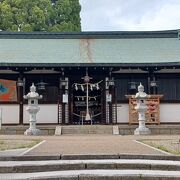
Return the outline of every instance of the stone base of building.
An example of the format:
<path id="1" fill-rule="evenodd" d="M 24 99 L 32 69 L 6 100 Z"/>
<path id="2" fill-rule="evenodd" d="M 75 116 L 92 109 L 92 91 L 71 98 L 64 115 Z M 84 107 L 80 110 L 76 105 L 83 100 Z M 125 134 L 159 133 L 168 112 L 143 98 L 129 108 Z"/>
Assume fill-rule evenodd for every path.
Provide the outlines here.
<path id="1" fill-rule="evenodd" d="M 135 129 L 134 134 L 135 135 L 147 135 L 151 134 L 151 130 L 150 129 L 145 127 L 146 128 L 139 128 L 139 127 Z"/>
<path id="2" fill-rule="evenodd" d="M 27 129 L 24 133 L 24 135 L 31 136 L 36 136 L 41 135 L 41 131 L 38 129 Z"/>
<path id="3" fill-rule="evenodd" d="M 180 135 L 180 124 L 161 124 L 159 125 L 146 125 L 146 127 L 150 129 L 152 135 Z M 29 127 L 28 125 L 15 125 L 11 126 L 7 125 L 3 125 L 0 131 L 0 135 L 23 135 L 24 133 Z M 117 125 L 119 129 L 119 134 L 122 135 L 134 135 L 134 131 L 137 127 L 137 125 L 121 124 L 117 124 Z M 42 130 L 41 131 L 41 135 L 51 135 L 51 136 L 55 134 L 55 129 L 57 125 L 52 125 L 49 124 L 45 125 L 37 125 L 38 129 Z M 62 125 L 62 135 L 67 134 L 66 131 L 66 129 L 72 128 L 73 129 L 79 128 L 77 126 L 83 127 L 82 126 L 82 125 Z M 105 127 L 108 126 L 113 126 L 111 125 L 104 125 Z M 87 126 L 88 125 L 83 125 L 85 126 Z M 92 132 L 87 131 L 90 133 Z M 76 132 L 79 133 L 80 135 L 80 132 Z M 96 125 L 91 125 L 94 126 Z M 99 126 L 101 126 L 100 124 Z"/>

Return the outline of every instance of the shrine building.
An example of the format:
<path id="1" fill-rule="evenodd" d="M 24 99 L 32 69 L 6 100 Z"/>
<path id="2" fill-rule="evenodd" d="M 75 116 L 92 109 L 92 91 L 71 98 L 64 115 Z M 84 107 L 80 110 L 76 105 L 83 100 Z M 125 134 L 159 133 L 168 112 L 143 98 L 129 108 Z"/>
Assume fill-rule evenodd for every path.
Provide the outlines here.
<path id="1" fill-rule="evenodd" d="M 148 99 L 149 106 L 148 113 L 148 123 L 155 124 L 176 123 L 180 123 L 180 30 L 169 30 L 167 31 L 141 31 L 97 32 L 61 33 L 35 32 L 30 33 L 18 32 L 0 32 L 0 108 L 2 121 L 2 125 L 23 125 L 28 123 L 29 117 L 26 111 L 27 103 L 23 96 L 29 92 L 29 88 L 33 82 L 39 94 L 43 95 L 43 99 L 39 101 L 40 110 L 37 115 L 37 124 L 89 124 L 133 124 L 137 119 L 137 115 L 134 111 L 134 100 L 128 96 L 136 93 L 138 84 L 142 83 L 146 93 L 152 95 L 152 99 Z M 90 118 L 91 119 L 87 119 L 87 111 Z"/>

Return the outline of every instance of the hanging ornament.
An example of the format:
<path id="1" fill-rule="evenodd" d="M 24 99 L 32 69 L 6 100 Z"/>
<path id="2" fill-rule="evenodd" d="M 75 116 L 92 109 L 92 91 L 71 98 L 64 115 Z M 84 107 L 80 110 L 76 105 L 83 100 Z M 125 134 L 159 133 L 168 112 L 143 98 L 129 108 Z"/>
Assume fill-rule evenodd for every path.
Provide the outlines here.
<path id="1" fill-rule="evenodd" d="M 78 88 L 77 84 L 75 84 L 75 85 L 75 89 L 77 92 Z"/>
<path id="2" fill-rule="evenodd" d="M 99 90 L 99 84 L 97 82 L 96 86 L 96 89 Z"/>
<path id="3" fill-rule="evenodd" d="M 90 90 L 93 91 L 93 86 L 94 85 L 90 84 Z"/>
<path id="4" fill-rule="evenodd" d="M 84 88 L 82 84 L 81 86 L 81 90 L 84 91 Z"/>

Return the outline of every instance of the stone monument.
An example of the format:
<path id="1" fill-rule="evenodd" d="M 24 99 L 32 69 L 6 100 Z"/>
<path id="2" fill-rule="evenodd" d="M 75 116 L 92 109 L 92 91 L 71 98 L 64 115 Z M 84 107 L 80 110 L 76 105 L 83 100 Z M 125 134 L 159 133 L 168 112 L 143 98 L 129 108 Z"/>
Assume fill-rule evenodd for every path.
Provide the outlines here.
<path id="1" fill-rule="evenodd" d="M 41 99 L 42 99 L 42 95 L 40 95 L 36 92 L 36 88 L 32 82 L 32 86 L 30 88 L 30 92 L 26 95 L 24 95 L 24 99 L 27 99 L 28 101 L 28 105 L 26 109 L 26 111 L 28 111 L 30 115 L 30 117 L 29 121 L 30 125 L 29 129 L 27 129 L 24 133 L 24 135 L 40 135 L 41 133 L 41 131 L 40 130 L 36 128 L 36 115 L 37 113 L 40 109 L 40 107 L 38 107 L 38 100 Z"/>
<path id="2" fill-rule="evenodd" d="M 136 99 L 137 103 L 136 107 L 134 108 L 137 110 L 138 114 L 139 127 L 135 129 L 134 134 L 135 135 L 146 135 L 151 134 L 151 133 L 150 129 L 145 126 L 146 119 L 145 114 L 147 110 L 147 106 L 146 101 L 148 97 L 149 99 L 150 95 L 147 95 L 144 91 L 144 87 L 140 82 L 140 85 L 138 87 L 138 91 L 134 97 Z"/>

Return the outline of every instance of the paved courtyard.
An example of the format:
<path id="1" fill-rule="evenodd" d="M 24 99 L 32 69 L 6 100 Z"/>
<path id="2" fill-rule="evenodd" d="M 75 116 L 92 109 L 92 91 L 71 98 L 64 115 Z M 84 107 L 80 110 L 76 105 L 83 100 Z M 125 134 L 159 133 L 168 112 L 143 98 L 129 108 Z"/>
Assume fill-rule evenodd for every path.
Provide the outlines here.
<path id="1" fill-rule="evenodd" d="M 178 135 L 166 136 L 162 135 L 152 136 L 133 136 L 127 135 L 129 136 L 111 135 L 74 135 L 52 136 L 34 136 L 12 135 L 0 135 L 0 139 L 19 139 L 23 140 L 36 139 L 41 139 L 42 143 L 29 151 L 26 151 L 25 155 L 51 155 L 74 154 L 139 154 L 162 155 L 166 155 L 166 153 L 161 152 L 157 150 L 142 144 L 136 141 L 137 140 L 148 139 L 176 139 L 180 137 Z"/>

